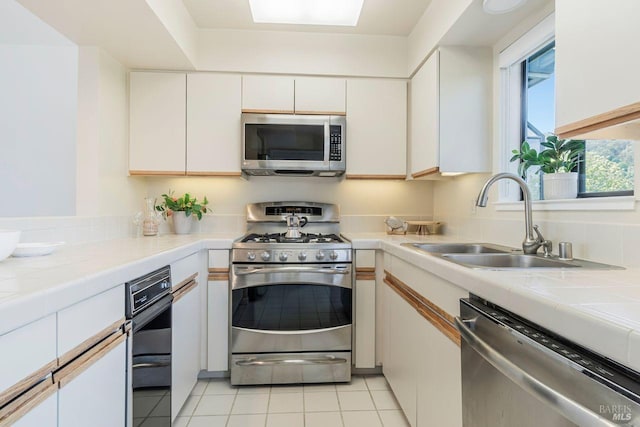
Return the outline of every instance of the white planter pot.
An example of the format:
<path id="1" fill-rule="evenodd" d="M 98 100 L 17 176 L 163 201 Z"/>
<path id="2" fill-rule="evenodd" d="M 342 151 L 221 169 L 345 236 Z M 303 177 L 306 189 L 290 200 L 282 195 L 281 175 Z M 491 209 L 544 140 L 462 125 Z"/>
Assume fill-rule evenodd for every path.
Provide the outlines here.
<path id="1" fill-rule="evenodd" d="M 563 173 L 543 174 L 543 180 L 544 200 L 569 199 L 574 199 L 577 197 L 578 189 L 578 172 L 571 172 L 569 173 Z"/>
<path id="2" fill-rule="evenodd" d="M 187 217 L 184 211 L 180 211 L 178 212 L 173 212 L 172 214 L 174 230 L 175 234 L 189 234 L 190 232 L 193 219 L 193 214 Z"/>

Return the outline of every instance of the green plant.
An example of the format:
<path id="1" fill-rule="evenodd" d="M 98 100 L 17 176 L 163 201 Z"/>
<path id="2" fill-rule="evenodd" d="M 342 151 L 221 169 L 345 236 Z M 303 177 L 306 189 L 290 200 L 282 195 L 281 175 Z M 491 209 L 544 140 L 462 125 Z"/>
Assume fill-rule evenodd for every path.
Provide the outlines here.
<path id="1" fill-rule="evenodd" d="M 211 210 L 207 207 L 208 202 L 206 195 L 200 204 L 195 197 L 192 198 L 189 193 L 186 193 L 182 196 L 178 198 L 174 196 L 174 192 L 170 190 L 169 194 L 161 194 L 164 200 L 162 204 L 155 207 L 157 211 L 162 212 L 164 217 L 171 216 L 172 212 L 184 211 L 187 217 L 193 214 L 197 216 L 199 221 L 202 217 L 203 213 L 209 212 Z"/>
<path id="2" fill-rule="evenodd" d="M 527 141 L 523 141 L 520 150 L 512 150 L 513 157 L 509 161 L 520 161 L 518 168 L 519 174 L 524 178 L 528 169 L 533 166 L 540 166 L 538 172 L 551 173 L 566 173 L 574 171 L 578 164 L 583 160 L 582 156 L 585 151 L 585 140 L 560 139 L 554 135 L 550 135 L 540 145 L 546 148 L 539 153 L 535 149 L 531 148 Z"/>

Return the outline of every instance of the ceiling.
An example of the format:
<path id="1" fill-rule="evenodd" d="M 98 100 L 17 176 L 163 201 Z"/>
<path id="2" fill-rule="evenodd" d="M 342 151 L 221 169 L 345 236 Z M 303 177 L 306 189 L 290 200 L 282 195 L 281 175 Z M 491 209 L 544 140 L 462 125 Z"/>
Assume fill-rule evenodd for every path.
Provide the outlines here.
<path id="1" fill-rule="evenodd" d="M 197 26 L 202 29 L 227 29 L 320 32 L 402 36 L 408 35 L 431 2 L 431 0 L 365 0 L 357 27 L 266 24 L 257 24 L 253 23 L 248 0 L 182 0 L 185 6 L 193 18 Z"/>

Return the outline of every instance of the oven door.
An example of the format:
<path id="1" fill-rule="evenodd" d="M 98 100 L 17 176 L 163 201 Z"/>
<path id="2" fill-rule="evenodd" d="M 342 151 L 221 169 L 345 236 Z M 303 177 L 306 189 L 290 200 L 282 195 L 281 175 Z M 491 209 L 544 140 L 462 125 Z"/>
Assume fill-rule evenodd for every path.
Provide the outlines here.
<path id="1" fill-rule="evenodd" d="M 232 353 L 258 353 L 332 351 L 351 351 L 352 301 L 351 264 L 310 264 L 288 265 L 267 264 L 257 265 L 237 264 L 232 266 L 232 307 Z"/>

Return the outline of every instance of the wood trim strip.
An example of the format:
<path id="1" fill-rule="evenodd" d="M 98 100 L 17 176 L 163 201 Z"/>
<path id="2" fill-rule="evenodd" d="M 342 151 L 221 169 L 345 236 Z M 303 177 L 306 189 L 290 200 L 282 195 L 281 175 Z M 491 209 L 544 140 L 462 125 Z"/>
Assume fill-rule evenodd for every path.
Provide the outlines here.
<path id="1" fill-rule="evenodd" d="M 12 386 L 0 393 L 0 402 L 9 402 L 32 387 L 52 372 L 56 368 L 58 367 L 58 360 L 54 359 L 36 371 Z"/>
<path id="2" fill-rule="evenodd" d="M 259 114 L 295 114 L 294 110 L 283 110 L 253 109 L 241 109 L 242 113 Z"/>
<path id="3" fill-rule="evenodd" d="M 438 306 L 421 295 L 404 283 L 385 270 L 384 282 L 398 294 L 424 318 L 432 324 L 437 329 L 458 346 L 461 346 L 461 341 L 460 334 L 454 325 L 454 317 Z"/>
<path id="4" fill-rule="evenodd" d="M 157 171 L 135 170 L 129 170 L 129 175 L 146 176 L 185 176 L 187 172 L 183 171 Z"/>
<path id="5" fill-rule="evenodd" d="M 58 385 L 53 380 L 52 375 L 45 379 L 45 380 L 34 386 L 26 393 L 4 407 L 0 411 L 0 426 L 9 426 L 15 423 L 26 414 L 57 391 Z"/>
<path id="6" fill-rule="evenodd" d="M 439 173 L 440 170 L 439 167 L 434 167 L 432 168 L 431 168 L 414 173 L 411 174 L 412 178 L 414 178 L 414 179 L 434 174 Z"/>
<path id="7" fill-rule="evenodd" d="M 223 273 L 228 274 L 229 272 L 229 268 L 227 267 L 223 267 L 225 268 L 210 268 L 208 269 L 209 273 L 215 274 L 218 273 Z"/>
<path id="8" fill-rule="evenodd" d="M 405 180 L 407 175 L 383 174 L 378 175 L 370 174 L 347 174 L 346 177 L 348 179 L 367 180 L 371 179 L 390 180 Z"/>
<path id="9" fill-rule="evenodd" d="M 355 273 L 366 273 L 375 272 L 375 267 L 356 267 L 355 271 L 357 272 Z"/>
<path id="10" fill-rule="evenodd" d="M 297 110 L 293 113 L 299 115 L 327 115 L 342 116 L 346 116 L 346 112 L 330 111 L 301 111 Z"/>
<path id="11" fill-rule="evenodd" d="M 122 330 L 122 325 L 126 322 L 124 317 L 81 343 L 58 358 L 58 366 L 62 367 L 106 338 L 118 330 Z"/>
<path id="12" fill-rule="evenodd" d="M 600 114 L 556 128 L 555 133 L 561 138 L 568 138 L 626 122 L 640 118 L 640 102 L 631 104 Z"/>
<path id="13" fill-rule="evenodd" d="M 216 273 L 208 275 L 208 280 L 211 281 L 228 281 L 229 279 L 229 274 Z"/>
<path id="14" fill-rule="evenodd" d="M 197 171 L 187 171 L 185 176 L 209 176 L 230 177 L 238 177 L 242 176 L 241 172 L 217 172 Z"/>
<path id="15" fill-rule="evenodd" d="M 196 272 L 182 281 L 177 285 L 172 287 L 172 288 L 171 292 L 174 294 L 180 291 L 181 288 L 189 284 L 191 281 L 196 280 L 199 274 Z"/>
<path id="16" fill-rule="evenodd" d="M 360 273 L 356 272 L 356 280 L 375 280 L 376 278 L 375 273 Z"/>
<path id="17" fill-rule="evenodd" d="M 199 282 L 195 279 L 183 286 L 178 290 L 173 292 L 172 293 L 174 297 L 173 302 L 174 304 L 187 294 L 198 286 Z"/>
<path id="18" fill-rule="evenodd" d="M 110 335 L 97 345 L 85 353 L 80 356 L 72 362 L 53 373 L 53 380 L 58 383 L 61 389 L 83 372 L 90 367 L 117 346 L 126 340 L 126 336 L 121 329 Z"/>

